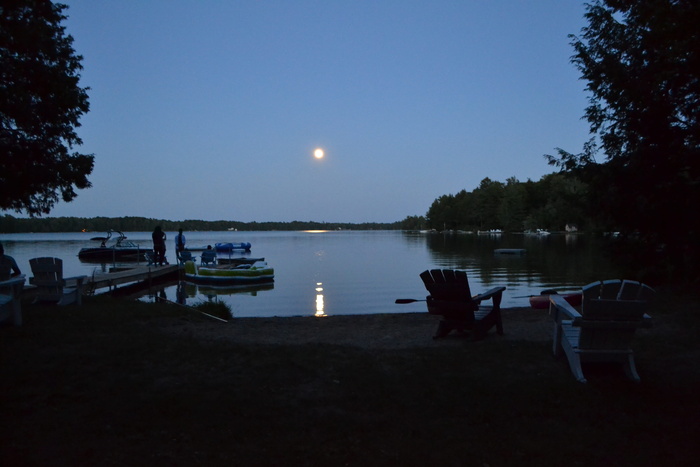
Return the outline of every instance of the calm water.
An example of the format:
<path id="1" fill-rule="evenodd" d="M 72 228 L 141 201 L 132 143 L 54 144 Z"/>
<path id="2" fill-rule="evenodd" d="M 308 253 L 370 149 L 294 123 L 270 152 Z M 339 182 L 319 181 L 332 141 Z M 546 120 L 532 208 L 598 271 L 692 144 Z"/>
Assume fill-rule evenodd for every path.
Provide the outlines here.
<path id="1" fill-rule="evenodd" d="M 254 290 L 235 288 L 218 289 L 185 283 L 169 285 L 141 299 L 150 301 L 163 294 L 171 301 L 179 300 L 191 305 L 207 300 L 220 300 L 228 303 L 237 317 L 362 314 L 425 311 L 425 303 L 394 305 L 395 298 L 425 299 L 426 292 L 418 274 L 428 268 L 450 268 L 467 270 L 473 294 L 495 286 L 507 286 L 503 306 L 528 306 L 527 298 L 518 297 L 539 294 L 544 288 L 575 289 L 594 280 L 614 278 L 634 278 L 616 269 L 605 256 L 600 239 L 584 235 L 551 235 L 542 237 L 523 235 L 429 234 L 394 231 L 331 231 L 325 232 L 186 232 L 188 247 L 208 246 L 218 242 L 251 242 L 251 257 L 263 257 L 276 271 L 273 285 Z M 54 255 L 64 260 L 64 276 L 89 275 L 96 271 L 108 270 L 111 264 L 82 263 L 77 256 L 80 248 L 94 244 L 88 239 L 102 233 L 19 234 L 0 234 L 6 253 L 16 259 L 23 272 L 30 276 L 29 258 Z M 151 248 L 150 232 L 129 232 L 127 238 L 147 248 Z M 500 248 L 525 248 L 525 255 L 497 255 L 493 251 Z M 168 232 L 168 261 L 174 262 L 174 232 Z"/>

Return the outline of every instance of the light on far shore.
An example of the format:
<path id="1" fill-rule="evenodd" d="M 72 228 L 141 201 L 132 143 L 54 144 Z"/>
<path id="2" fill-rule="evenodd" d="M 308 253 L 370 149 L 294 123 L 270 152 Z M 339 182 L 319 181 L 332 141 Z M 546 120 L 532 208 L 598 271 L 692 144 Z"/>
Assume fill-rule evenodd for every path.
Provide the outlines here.
<path id="1" fill-rule="evenodd" d="M 317 159 L 322 159 L 324 156 L 324 151 L 320 148 L 318 148 L 314 150 L 314 157 Z"/>

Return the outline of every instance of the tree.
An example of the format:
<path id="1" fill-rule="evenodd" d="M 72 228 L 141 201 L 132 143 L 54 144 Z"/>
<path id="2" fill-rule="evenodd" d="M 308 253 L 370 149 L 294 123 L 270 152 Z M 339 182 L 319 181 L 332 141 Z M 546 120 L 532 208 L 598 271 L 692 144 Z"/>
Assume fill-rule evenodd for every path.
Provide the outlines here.
<path id="1" fill-rule="evenodd" d="M 695 213 L 700 200 L 700 127 L 698 121 L 700 110 L 700 33 L 700 2 L 693 0 L 593 0 L 587 7 L 586 18 L 589 24 L 582 29 L 582 37 L 570 36 L 575 53 L 571 60 L 581 73 L 590 96 L 585 115 L 594 137 L 577 156 L 559 149 L 558 157 L 548 156 L 550 163 L 578 176 L 589 188 L 592 203 L 590 213 L 609 225 L 627 233 L 639 233 L 653 251 L 664 251 L 664 257 L 675 263 L 674 268 L 692 257 L 697 265 L 700 219 Z M 595 159 L 599 149 L 606 155 L 601 163 Z"/>
<path id="2" fill-rule="evenodd" d="M 79 118 L 89 110 L 87 89 L 79 86 L 82 55 L 76 55 L 72 46 L 73 38 L 66 34 L 61 22 L 67 18 L 62 12 L 67 6 L 46 0 L 3 0 L 0 10 L 0 161 L 2 168 L 0 175 L 0 209 L 6 210 L 25 211 L 32 216 L 49 213 L 59 198 L 68 203 L 77 196 L 75 189 L 84 189 L 91 186 L 87 177 L 93 170 L 94 156 L 71 152 L 75 146 L 83 143 L 74 130 L 80 126 Z"/>

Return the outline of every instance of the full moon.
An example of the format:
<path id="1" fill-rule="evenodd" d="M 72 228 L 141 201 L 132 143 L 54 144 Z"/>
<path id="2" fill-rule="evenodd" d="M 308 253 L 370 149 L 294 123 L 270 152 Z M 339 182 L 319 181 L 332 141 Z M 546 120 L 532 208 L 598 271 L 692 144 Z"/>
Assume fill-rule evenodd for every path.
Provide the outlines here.
<path id="1" fill-rule="evenodd" d="M 318 159 L 320 159 L 324 157 L 324 152 L 322 149 L 318 148 L 319 149 L 315 149 L 314 153 L 314 157 Z"/>

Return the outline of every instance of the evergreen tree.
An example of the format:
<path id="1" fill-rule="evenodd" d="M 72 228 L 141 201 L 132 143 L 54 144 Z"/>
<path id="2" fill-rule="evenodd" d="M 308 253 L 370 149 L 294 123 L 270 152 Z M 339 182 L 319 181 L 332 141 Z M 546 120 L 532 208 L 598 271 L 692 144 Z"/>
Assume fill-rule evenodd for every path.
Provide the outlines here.
<path id="1" fill-rule="evenodd" d="M 587 7 L 588 26 L 583 28 L 581 37 L 570 36 L 576 53 L 571 60 L 580 71 L 591 98 L 585 115 L 595 138 L 577 156 L 560 149 L 557 157 L 548 156 L 551 163 L 579 176 L 589 186 L 591 204 L 589 213 L 608 225 L 628 233 L 637 232 L 645 240 L 650 252 L 661 251 L 669 266 L 681 274 L 688 265 L 697 269 L 700 219 L 695 213 L 700 199 L 700 43 L 700 3 L 696 0 L 593 0 Z M 596 141 L 606 158 L 602 161 L 596 161 Z"/>

